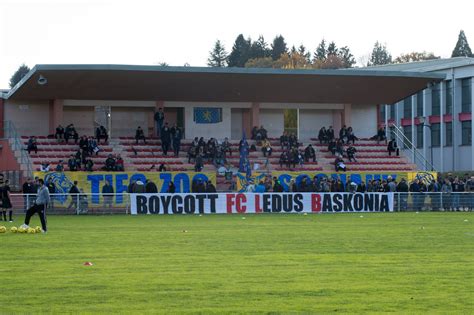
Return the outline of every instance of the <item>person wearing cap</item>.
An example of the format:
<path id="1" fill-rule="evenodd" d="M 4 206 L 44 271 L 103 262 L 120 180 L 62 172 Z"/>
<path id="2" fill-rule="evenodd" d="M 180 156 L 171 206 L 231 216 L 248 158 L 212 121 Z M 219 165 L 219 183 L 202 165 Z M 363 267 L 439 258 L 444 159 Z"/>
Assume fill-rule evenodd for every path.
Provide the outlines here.
<path id="1" fill-rule="evenodd" d="M 47 224 L 45 211 L 49 202 L 50 202 L 50 197 L 48 189 L 45 185 L 43 179 L 39 179 L 38 182 L 39 186 L 36 199 L 33 206 L 28 209 L 26 214 L 24 223 L 21 227 L 25 229 L 31 228 L 29 226 L 31 217 L 36 213 L 39 215 L 42 226 L 42 232 L 45 233 L 47 232 Z"/>

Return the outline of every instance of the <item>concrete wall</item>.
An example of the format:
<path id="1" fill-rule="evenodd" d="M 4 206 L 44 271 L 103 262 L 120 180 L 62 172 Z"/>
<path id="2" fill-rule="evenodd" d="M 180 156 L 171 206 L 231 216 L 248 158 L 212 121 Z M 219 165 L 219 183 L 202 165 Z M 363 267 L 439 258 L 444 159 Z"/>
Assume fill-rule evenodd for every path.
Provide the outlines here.
<path id="1" fill-rule="evenodd" d="M 142 109 L 122 107 L 113 107 L 111 113 L 112 128 L 111 133 L 112 137 L 129 136 L 135 136 L 135 132 L 138 126 L 141 126 L 143 130 L 147 133 L 148 128 L 151 127 L 149 121 L 149 115 L 153 110 L 153 108 L 147 109 Z"/>
<path id="2" fill-rule="evenodd" d="M 267 131 L 270 138 L 280 137 L 284 130 L 284 109 L 260 109 L 260 125 L 263 125 Z"/>
<path id="3" fill-rule="evenodd" d="M 191 139 L 195 137 L 203 137 L 207 139 L 213 137 L 218 139 L 222 139 L 226 137 L 231 138 L 231 108 L 227 107 L 222 107 L 222 120 L 220 123 L 206 124 L 196 124 L 194 121 L 194 107 L 185 107 L 184 111 L 184 115 L 186 134 L 186 139 Z M 207 107 L 213 107 L 211 106 L 204 106 Z"/>
<path id="4" fill-rule="evenodd" d="M 299 110 L 299 138 L 304 141 L 307 141 L 311 138 L 317 138 L 319 130 L 323 126 L 327 128 L 332 125 L 333 117 L 333 110 L 323 110 L 303 109 Z"/>
<path id="5" fill-rule="evenodd" d="M 351 118 L 351 125 L 353 129 L 356 136 L 360 138 L 366 138 L 371 137 L 376 134 L 377 130 L 377 107 L 374 105 L 354 105 L 351 109 L 352 113 Z"/>
<path id="6" fill-rule="evenodd" d="M 36 135 L 49 135 L 49 102 L 27 102 L 29 103 L 21 102 L 7 101 L 5 105 L 5 120 L 12 120 L 19 134 L 27 136 Z"/>
<path id="7" fill-rule="evenodd" d="M 74 124 L 76 130 L 80 136 L 85 135 L 89 136 L 94 135 L 94 118 L 95 114 L 94 107 L 87 107 L 65 106 L 63 113 L 63 123 L 64 121 L 63 127 L 64 127 L 70 124 Z"/>

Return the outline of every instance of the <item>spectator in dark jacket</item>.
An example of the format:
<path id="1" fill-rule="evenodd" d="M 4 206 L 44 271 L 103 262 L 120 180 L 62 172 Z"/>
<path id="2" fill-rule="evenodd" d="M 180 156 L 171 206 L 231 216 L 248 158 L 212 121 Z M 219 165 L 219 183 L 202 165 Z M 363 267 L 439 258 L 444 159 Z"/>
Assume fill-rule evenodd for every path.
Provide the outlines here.
<path id="1" fill-rule="evenodd" d="M 161 130 L 160 136 L 161 138 L 161 143 L 164 156 L 165 155 L 167 155 L 167 153 L 170 147 L 171 139 L 171 131 L 169 127 L 168 128 L 168 123 L 165 123 L 164 127 Z"/>
<path id="2" fill-rule="evenodd" d="M 69 210 L 72 208 L 78 209 L 78 197 L 80 192 L 77 186 L 79 182 L 75 181 L 74 181 L 72 186 L 69 191 L 69 195 L 71 196 L 71 202 L 68 207 L 67 210 Z"/>
<path id="3" fill-rule="evenodd" d="M 398 155 L 399 157 L 399 149 L 397 143 L 395 139 L 391 139 L 393 140 L 390 140 L 387 146 L 387 151 L 388 149 L 389 156 L 391 156 L 392 152 L 395 152 L 397 157 Z"/>
<path id="4" fill-rule="evenodd" d="M 106 180 L 104 185 L 102 188 L 102 193 L 104 201 L 104 206 L 107 207 L 112 208 L 114 190 L 109 181 L 107 180 Z"/>
<path id="5" fill-rule="evenodd" d="M 170 181 L 166 192 L 171 194 L 175 193 L 176 188 L 173 182 L 174 181 Z"/>
<path id="6" fill-rule="evenodd" d="M 143 140 L 144 144 L 146 144 L 146 137 L 145 137 L 143 129 L 142 130 L 141 126 L 138 126 L 137 131 L 136 129 L 135 137 L 136 143 L 137 145 L 139 140 Z"/>
<path id="7" fill-rule="evenodd" d="M 156 128 L 157 136 L 160 136 L 161 129 L 162 129 L 165 116 L 162 108 L 159 108 L 157 112 L 154 115 L 154 119 L 156 123 Z"/>
<path id="8" fill-rule="evenodd" d="M 206 188 L 206 192 L 209 193 L 216 193 L 216 188 L 211 181 L 207 181 Z"/>
<path id="9" fill-rule="evenodd" d="M 145 191 L 147 193 L 158 193 L 158 189 L 155 183 L 152 181 L 148 179 L 146 180 Z"/>

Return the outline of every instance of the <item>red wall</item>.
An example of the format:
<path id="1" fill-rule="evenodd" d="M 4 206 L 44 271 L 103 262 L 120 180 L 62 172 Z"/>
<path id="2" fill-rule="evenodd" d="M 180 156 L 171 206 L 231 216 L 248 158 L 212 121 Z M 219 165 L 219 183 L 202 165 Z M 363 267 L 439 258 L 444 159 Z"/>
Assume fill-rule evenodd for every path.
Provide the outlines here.
<path id="1" fill-rule="evenodd" d="M 14 155 L 14 153 L 11 149 L 7 141 L 5 140 L 0 140 L 0 144 L 2 147 L 0 150 L 0 171 L 11 171 L 20 170 L 20 166 L 17 161 Z"/>

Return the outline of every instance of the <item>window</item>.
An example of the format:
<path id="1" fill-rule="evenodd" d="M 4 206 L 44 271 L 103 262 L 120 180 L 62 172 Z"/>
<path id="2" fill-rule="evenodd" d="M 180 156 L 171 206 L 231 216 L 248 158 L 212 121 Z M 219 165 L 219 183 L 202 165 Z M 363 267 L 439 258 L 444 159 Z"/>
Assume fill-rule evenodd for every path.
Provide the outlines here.
<path id="1" fill-rule="evenodd" d="M 397 105 L 395 104 L 388 107 L 390 107 L 390 119 L 396 120 L 396 116 L 395 118 L 396 115 L 395 112 L 396 114 L 396 107 Z"/>
<path id="2" fill-rule="evenodd" d="M 462 145 L 470 145 L 472 144 L 472 140 L 471 136 L 472 136 L 471 132 L 472 126 L 472 121 L 464 121 L 461 123 L 462 131 Z"/>
<path id="3" fill-rule="evenodd" d="M 471 112 L 472 94 L 471 78 L 467 78 L 469 79 L 463 79 L 462 82 L 462 112 L 465 113 Z"/>
<path id="4" fill-rule="evenodd" d="M 411 118 L 412 116 L 412 99 L 413 98 L 409 97 L 405 99 L 404 100 L 403 105 L 404 103 L 404 118 Z"/>
<path id="5" fill-rule="evenodd" d="M 431 115 L 440 115 L 440 86 L 441 85 L 437 84 L 433 87 L 432 92 L 432 111 Z"/>
<path id="6" fill-rule="evenodd" d="M 381 105 L 380 108 L 380 119 L 381 117 L 380 121 L 385 122 L 385 110 L 386 106 L 385 105 Z"/>
<path id="7" fill-rule="evenodd" d="M 404 138 L 404 148 L 408 148 L 411 149 L 411 145 L 410 144 L 412 141 L 412 130 L 411 126 L 404 126 L 403 129 L 404 135 L 407 139 Z"/>
<path id="8" fill-rule="evenodd" d="M 423 113 L 423 102 L 424 104 L 423 95 L 423 91 L 421 91 L 417 93 L 417 117 L 421 117 L 424 116 Z"/>
<path id="9" fill-rule="evenodd" d="M 423 131 L 424 125 L 422 124 L 420 124 L 416 126 L 416 130 L 417 134 L 416 136 L 417 138 L 417 142 L 416 144 L 417 148 L 423 148 Z"/>
<path id="10" fill-rule="evenodd" d="M 434 147 L 439 147 L 440 145 L 440 124 L 438 123 L 431 125 L 431 146 Z"/>
<path id="11" fill-rule="evenodd" d="M 453 95 L 452 93 L 453 89 L 453 85 L 451 79 L 450 81 L 446 81 L 446 90 L 445 101 L 446 105 L 445 114 L 452 114 L 452 99 Z"/>
<path id="12" fill-rule="evenodd" d="M 445 124 L 445 146 L 448 147 L 452 146 L 452 123 L 450 122 Z"/>

